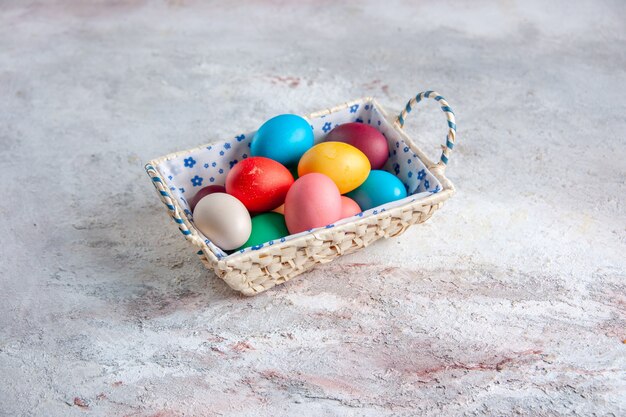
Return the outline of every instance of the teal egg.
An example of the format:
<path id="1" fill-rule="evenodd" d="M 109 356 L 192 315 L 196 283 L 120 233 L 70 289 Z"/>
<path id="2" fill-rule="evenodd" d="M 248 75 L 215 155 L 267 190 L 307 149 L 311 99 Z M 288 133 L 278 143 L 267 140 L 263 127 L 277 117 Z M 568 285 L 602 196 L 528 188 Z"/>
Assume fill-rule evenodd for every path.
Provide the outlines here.
<path id="1" fill-rule="evenodd" d="M 367 178 L 364 183 L 354 190 L 345 195 L 355 201 L 363 211 L 394 201 L 407 197 L 406 189 L 403 183 L 395 176 L 387 171 L 379 170 L 371 170 Z"/>
<path id="2" fill-rule="evenodd" d="M 260 156 L 272 159 L 286 166 L 297 164 L 301 156 L 314 145 L 314 137 L 312 128 L 307 120 L 299 116 L 292 114 L 284 114 L 275 117 L 265 122 L 255 134 L 251 142 L 251 156 Z"/>

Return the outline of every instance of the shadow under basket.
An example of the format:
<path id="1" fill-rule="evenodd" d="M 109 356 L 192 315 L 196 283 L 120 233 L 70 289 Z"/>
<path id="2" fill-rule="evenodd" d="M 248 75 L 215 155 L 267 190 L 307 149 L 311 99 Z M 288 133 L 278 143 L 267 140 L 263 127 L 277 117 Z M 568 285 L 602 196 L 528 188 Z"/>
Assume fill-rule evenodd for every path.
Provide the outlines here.
<path id="1" fill-rule="evenodd" d="M 329 262 L 338 256 L 351 253 L 367 246 L 376 240 L 400 235 L 411 225 L 425 222 L 454 192 L 454 186 L 444 175 L 450 152 L 455 144 L 456 126 L 453 112 L 443 97 L 432 91 L 425 91 L 410 100 L 397 118 L 390 120 L 383 108 L 372 98 L 365 98 L 314 113 L 306 117 L 312 127 L 316 143 L 322 142 L 329 131 L 340 124 L 351 122 L 366 123 L 378 129 L 387 139 L 389 146 L 389 159 L 384 168 L 401 179 L 407 189 L 407 198 L 368 210 L 330 225 L 293 235 L 228 254 L 220 249 L 195 228 L 188 202 L 204 185 L 224 184 L 227 173 L 237 162 L 248 157 L 250 152 L 250 142 L 255 132 L 242 133 L 228 141 L 214 143 L 164 156 L 148 163 L 145 168 L 168 212 L 186 239 L 198 248 L 197 254 L 206 267 L 212 270 L 232 288 L 246 295 L 255 295 L 313 268 L 316 264 Z M 402 130 L 406 118 L 413 106 L 425 98 L 431 98 L 438 102 L 447 119 L 447 134 L 440 161 L 434 164 Z"/>

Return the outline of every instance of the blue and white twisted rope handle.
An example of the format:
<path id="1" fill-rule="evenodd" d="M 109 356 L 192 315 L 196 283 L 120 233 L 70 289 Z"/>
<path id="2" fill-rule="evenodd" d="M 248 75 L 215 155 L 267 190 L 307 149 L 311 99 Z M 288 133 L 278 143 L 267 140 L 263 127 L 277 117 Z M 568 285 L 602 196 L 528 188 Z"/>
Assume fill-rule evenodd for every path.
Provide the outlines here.
<path id="1" fill-rule="evenodd" d="M 418 94 L 413 98 L 410 99 L 398 117 L 396 121 L 400 128 L 403 128 L 406 117 L 411 111 L 413 106 L 420 102 L 424 98 L 431 98 L 438 102 L 447 119 L 448 131 L 445 145 L 442 145 L 442 152 L 440 160 L 437 164 L 444 171 L 449 159 L 450 153 L 454 147 L 456 138 L 456 125 L 455 116 L 453 111 L 446 100 L 438 93 L 433 91 L 426 91 Z"/>
<path id="2" fill-rule="evenodd" d="M 147 164 L 145 167 L 146 171 L 151 178 L 153 184 L 159 193 L 161 199 L 167 208 L 169 214 L 176 223 L 183 236 L 197 245 L 202 245 L 202 240 L 189 229 L 174 201 L 168 189 L 163 182 L 158 172 L 152 164 Z"/>

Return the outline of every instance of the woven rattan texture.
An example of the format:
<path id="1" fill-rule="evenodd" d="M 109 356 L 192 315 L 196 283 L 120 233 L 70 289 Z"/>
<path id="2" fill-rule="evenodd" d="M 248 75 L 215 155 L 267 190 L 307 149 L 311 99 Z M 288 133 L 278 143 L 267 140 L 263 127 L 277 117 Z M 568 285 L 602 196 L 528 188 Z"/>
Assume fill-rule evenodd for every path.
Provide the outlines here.
<path id="1" fill-rule="evenodd" d="M 448 122 L 448 133 L 442 156 L 438 163 L 432 163 L 402 131 L 405 141 L 441 183 L 443 188 L 440 192 L 386 211 L 329 229 L 320 229 L 290 241 L 218 260 L 198 234 L 193 225 L 182 214 L 182 210 L 176 200 L 171 198 L 156 167 L 158 160 L 153 161 L 145 167 L 170 215 L 184 236 L 199 249 L 198 254 L 202 262 L 207 268 L 212 270 L 232 288 L 248 296 L 255 295 L 311 269 L 317 265 L 332 261 L 336 257 L 354 252 L 367 246 L 379 239 L 397 236 L 406 231 L 408 227 L 424 222 L 430 218 L 454 192 L 454 187 L 444 174 L 450 151 L 454 145 L 456 130 L 456 125 L 453 112 L 443 97 L 436 92 L 426 91 L 411 99 L 393 125 L 401 132 L 405 118 L 415 104 L 421 101 L 424 97 L 436 100 L 445 114 Z M 343 109 L 353 103 L 347 103 L 329 110 Z"/>

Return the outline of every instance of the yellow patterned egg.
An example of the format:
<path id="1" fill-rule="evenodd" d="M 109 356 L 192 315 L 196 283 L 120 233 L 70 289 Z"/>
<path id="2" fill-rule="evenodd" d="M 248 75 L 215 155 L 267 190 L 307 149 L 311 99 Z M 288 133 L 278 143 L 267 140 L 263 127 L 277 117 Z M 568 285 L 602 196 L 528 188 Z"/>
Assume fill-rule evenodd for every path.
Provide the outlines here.
<path id="1" fill-rule="evenodd" d="M 301 177 L 310 173 L 321 173 L 331 178 L 338 188 L 342 195 L 357 188 L 367 179 L 370 171 L 370 163 L 366 155 L 355 147 L 345 143 L 339 142 L 324 142 L 314 146 L 305 153 L 301 158 L 298 165 L 298 175 Z"/>

